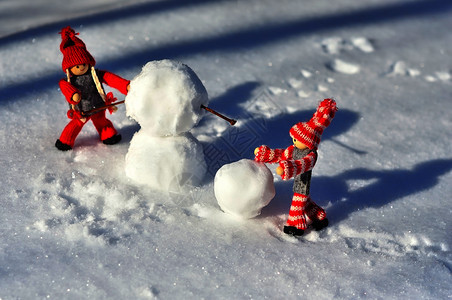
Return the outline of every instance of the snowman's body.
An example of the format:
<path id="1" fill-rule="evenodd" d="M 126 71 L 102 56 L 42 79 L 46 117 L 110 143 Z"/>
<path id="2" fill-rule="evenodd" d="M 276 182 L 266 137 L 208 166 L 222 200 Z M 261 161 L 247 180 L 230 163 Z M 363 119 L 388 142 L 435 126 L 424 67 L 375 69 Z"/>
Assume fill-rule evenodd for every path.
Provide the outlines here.
<path id="1" fill-rule="evenodd" d="M 165 191 L 172 190 L 179 190 L 185 186 L 198 185 L 206 173 L 206 165 L 201 145 L 189 132 L 199 121 L 205 113 L 201 105 L 208 106 L 208 95 L 206 89 L 193 71 L 187 66 L 179 62 L 167 60 L 149 62 L 143 68 L 140 74 L 131 81 L 130 91 L 126 98 L 126 105 L 127 115 L 133 118 L 140 124 L 141 128 L 132 139 L 126 158 L 125 170 L 128 177 L 141 184 L 147 185 L 154 189 Z"/>

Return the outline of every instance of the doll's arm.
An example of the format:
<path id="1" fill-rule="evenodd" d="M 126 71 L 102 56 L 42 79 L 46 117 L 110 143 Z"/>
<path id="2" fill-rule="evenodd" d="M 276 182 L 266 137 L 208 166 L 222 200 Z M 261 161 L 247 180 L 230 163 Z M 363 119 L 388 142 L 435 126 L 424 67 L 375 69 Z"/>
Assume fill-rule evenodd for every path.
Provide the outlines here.
<path id="1" fill-rule="evenodd" d="M 68 102 L 73 105 L 77 104 L 80 100 L 80 91 L 67 81 L 63 79 L 59 80 L 59 84 L 61 91 L 65 97 Z"/>
<path id="2" fill-rule="evenodd" d="M 255 161 L 261 162 L 274 163 L 278 162 L 281 160 L 288 159 L 292 158 L 293 148 L 293 146 L 291 146 L 286 149 L 272 149 L 265 145 L 263 145 L 257 148 L 256 148 L 254 153 L 255 155 Z"/>
<path id="3" fill-rule="evenodd" d="M 123 78 L 117 75 L 107 71 L 104 71 L 103 79 L 104 83 L 116 89 L 122 93 L 122 94 L 127 95 L 129 88 L 130 81 Z"/>
<path id="4" fill-rule="evenodd" d="M 317 158 L 317 153 L 314 151 L 308 154 L 304 157 L 299 160 L 281 160 L 277 169 L 277 174 L 280 175 L 283 180 L 287 180 L 295 176 L 312 170 L 316 162 Z"/>

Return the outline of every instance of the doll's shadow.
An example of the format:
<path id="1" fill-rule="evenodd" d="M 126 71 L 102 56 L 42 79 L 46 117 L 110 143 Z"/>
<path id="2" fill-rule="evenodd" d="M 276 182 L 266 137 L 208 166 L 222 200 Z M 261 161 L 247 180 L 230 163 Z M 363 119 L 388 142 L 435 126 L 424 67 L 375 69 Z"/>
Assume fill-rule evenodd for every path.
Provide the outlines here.
<path id="1" fill-rule="evenodd" d="M 137 123 L 136 122 L 133 124 L 124 126 L 118 130 L 122 137 L 121 143 L 131 144 L 130 143 L 133 137 L 141 128 L 141 126 Z"/>
<path id="2" fill-rule="evenodd" d="M 253 159 L 253 154 L 255 147 L 265 144 L 273 148 L 286 148 L 292 143 L 289 133 L 290 128 L 295 124 L 301 121 L 309 121 L 316 109 L 302 110 L 289 113 L 286 109 L 282 108 L 275 97 L 269 94 L 267 89 L 263 88 L 259 82 L 250 81 L 232 87 L 224 93 L 211 100 L 209 107 L 237 120 L 237 124 L 233 126 L 217 124 L 224 121 L 209 115 L 202 119 L 196 128 L 201 132 L 214 132 L 210 135 L 215 137 L 201 143 L 203 146 L 209 175 L 207 180 L 211 180 L 221 166 L 246 158 Z M 359 113 L 346 109 L 340 109 L 336 115 L 334 121 L 327 129 L 322 137 L 322 140 L 331 140 L 348 150 L 360 155 L 365 154 L 365 152 L 340 143 L 333 138 L 349 130 L 359 121 Z M 222 127 L 222 131 L 217 130 Z"/>
<path id="3" fill-rule="evenodd" d="M 417 164 L 410 169 L 378 170 L 377 171 L 360 168 L 345 171 L 333 177 L 323 176 L 317 177 L 313 175 L 311 186 L 311 197 L 319 205 L 326 208 L 327 214 L 331 224 L 338 223 L 348 218 L 353 212 L 368 208 L 380 208 L 401 198 L 428 190 L 438 184 L 440 176 L 452 171 L 452 159 L 437 159 Z M 292 181 L 287 182 L 279 182 L 275 184 L 277 195 L 262 212 L 263 217 L 288 213 L 291 202 Z"/>
<path id="4" fill-rule="evenodd" d="M 292 114 L 283 114 L 275 118 L 266 121 L 266 129 L 265 134 L 261 139 L 262 144 L 266 144 L 271 148 L 286 148 L 292 144 L 292 139 L 289 134 L 289 131 L 292 126 L 299 122 L 305 122 L 310 120 L 316 110 L 305 110 L 301 111 L 298 111 Z M 360 155 L 366 154 L 366 152 L 341 143 L 333 138 L 350 130 L 359 120 L 360 115 L 356 112 L 346 109 L 340 109 L 336 114 L 332 123 L 325 130 L 321 138 L 322 143 L 325 141 L 329 140 L 339 145 L 347 150 Z"/>

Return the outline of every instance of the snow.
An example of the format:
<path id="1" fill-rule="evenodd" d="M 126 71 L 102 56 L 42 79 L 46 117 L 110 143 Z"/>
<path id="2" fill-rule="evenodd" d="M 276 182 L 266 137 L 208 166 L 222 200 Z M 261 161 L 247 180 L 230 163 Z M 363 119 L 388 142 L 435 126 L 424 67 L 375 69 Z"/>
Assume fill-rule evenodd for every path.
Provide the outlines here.
<path id="1" fill-rule="evenodd" d="M 179 192 L 186 189 L 200 184 L 206 173 L 206 165 L 202 145 L 189 132 L 199 121 L 205 113 L 201 105 L 208 106 L 208 98 L 207 91 L 198 77 L 188 66 L 177 61 L 164 60 L 148 62 L 142 69 L 141 73 L 130 82 L 130 90 L 126 97 L 126 105 L 127 115 L 137 121 L 141 128 L 132 138 L 125 160 L 125 174 L 139 184 L 146 185 L 155 190 Z"/>
<path id="2" fill-rule="evenodd" d="M 140 184 L 146 185 L 155 190 L 168 191 L 185 189 L 189 186 L 195 186 L 201 183 L 206 173 L 206 166 L 202 146 L 195 138 L 188 133 L 176 136 L 160 137 L 156 137 L 150 134 L 145 129 L 141 128 L 133 137 L 130 142 L 130 146 L 125 159 L 125 175 Z"/>
<path id="3" fill-rule="evenodd" d="M 0 222 L 0 299 L 255 299 L 272 298 L 306 299 L 450 299 L 452 292 L 451 210 L 452 180 L 451 132 L 452 50 L 452 3 L 448 1 L 395 0 L 337 1 L 256 0 L 244 1 L 109 1 L 78 1 L 76 5 L 54 5 L 54 1 L 24 1 L 0 1 L 0 123 L 0 159 L 2 167 Z M 71 24 L 86 44 L 99 67 L 129 79 L 135 78 L 147 62 L 168 59 L 181 62 L 193 69 L 210 95 L 210 107 L 239 121 L 234 126 L 208 113 L 189 131 L 202 144 L 207 174 L 197 186 L 184 186 L 184 190 L 157 190 L 130 179 L 125 173 L 125 159 L 133 137 L 141 126 L 127 117 L 124 105 L 110 118 L 124 139 L 113 147 L 100 143 L 94 127 L 86 126 L 78 138 L 73 151 L 62 153 L 53 146 L 66 123 L 67 104 L 57 86 L 62 76 L 59 30 Z M 214 176 L 220 167 L 252 156 L 256 145 L 285 148 L 291 143 L 288 131 L 294 123 L 310 118 L 319 100 L 330 97 L 337 99 L 339 110 L 323 136 L 312 180 L 311 195 L 315 202 L 325 208 L 331 225 L 321 232 L 309 231 L 300 239 L 281 233 L 290 205 L 292 181 L 284 182 L 274 173 L 276 195 L 257 218 L 241 220 L 223 212 L 214 196 Z M 359 73 L 345 74 L 338 68 L 331 68 L 331 63 L 338 60 L 359 68 Z"/>
<path id="4" fill-rule="evenodd" d="M 203 116 L 205 112 L 201 105 L 208 106 L 208 98 L 207 91 L 198 77 L 188 66 L 176 61 L 166 60 L 161 61 L 152 61 L 143 66 L 142 71 L 130 82 L 130 91 L 126 97 L 126 103 L 127 115 L 136 120 L 147 133 L 157 136 L 163 136 L 176 135 L 187 132 L 193 128 Z"/>
<path id="5" fill-rule="evenodd" d="M 339 59 L 335 59 L 331 62 L 330 66 L 331 70 L 339 73 L 348 74 L 355 74 L 359 73 L 360 69 L 359 65 L 343 61 Z"/>
<path id="6" fill-rule="evenodd" d="M 214 190 L 215 196 L 221 209 L 225 212 L 238 217 L 247 219 L 256 217 L 261 214 L 261 209 L 268 205 L 275 195 L 275 191 L 272 173 L 265 164 L 256 162 L 249 159 L 242 159 L 242 160 L 228 164 L 222 166 L 217 172 L 214 179 Z"/>

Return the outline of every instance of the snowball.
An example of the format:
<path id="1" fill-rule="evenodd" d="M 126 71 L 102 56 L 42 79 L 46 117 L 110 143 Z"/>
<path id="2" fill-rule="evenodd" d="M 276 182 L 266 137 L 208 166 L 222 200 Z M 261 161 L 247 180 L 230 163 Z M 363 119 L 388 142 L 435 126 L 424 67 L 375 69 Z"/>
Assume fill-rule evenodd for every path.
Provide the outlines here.
<path id="1" fill-rule="evenodd" d="M 136 120 L 142 126 L 140 127 L 155 136 L 161 136 L 176 135 L 190 130 L 197 124 L 205 112 L 201 105 L 208 106 L 208 95 L 206 90 L 202 83 L 193 70 L 186 65 L 179 62 L 167 60 L 148 62 L 142 69 L 141 73 L 132 80 L 130 86 L 130 90 L 126 98 L 126 105 L 127 115 Z"/>
<path id="2" fill-rule="evenodd" d="M 360 66 L 356 64 L 347 62 L 339 59 L 334 59 L 330 64 L 329 66 L 331 70 L 339 73 L 353 75 L 351 74 L 356 74 L 360 72 Z"/>
<path id="3" fill-rule="evenodd" d="M 244 218 L 252 218 L 260 214 L 262 208 L 268 204 L 275 195 L 275 190 L 273 180 L 273 174 L 264 163 L 260 163 L 247 159 L 242 160 L 222 166 L 216 173 L 214 181 L 214 193 L 219 205 L 224 212 Z"/>
<path id="4" fill-rule="evenodd" d="M 371 41 L 369 39 L 362 37 L 356 37 L 351 39 L 352 44 L 357 48 L 362 51 L 366 53 L 370 53 L 374 52 L 375 49 L 374 48 Z"/>
<path id="5" fill-rule="evenodd" d="M 192 135 L 188 133 L 183 135 L 171 137 L 158 137 L 152 136 L 144 130 L 140 130 L 131 140 L 129 149 L 126 156 L 125 169 L 126 175 L 138 183 L 146 185 L 156 190 L 165 191 L 178 191 L 186 189 L 187 186 L 194 186 L 199 184 L 205 175 L 206 167 L 202 146 Z"/>

